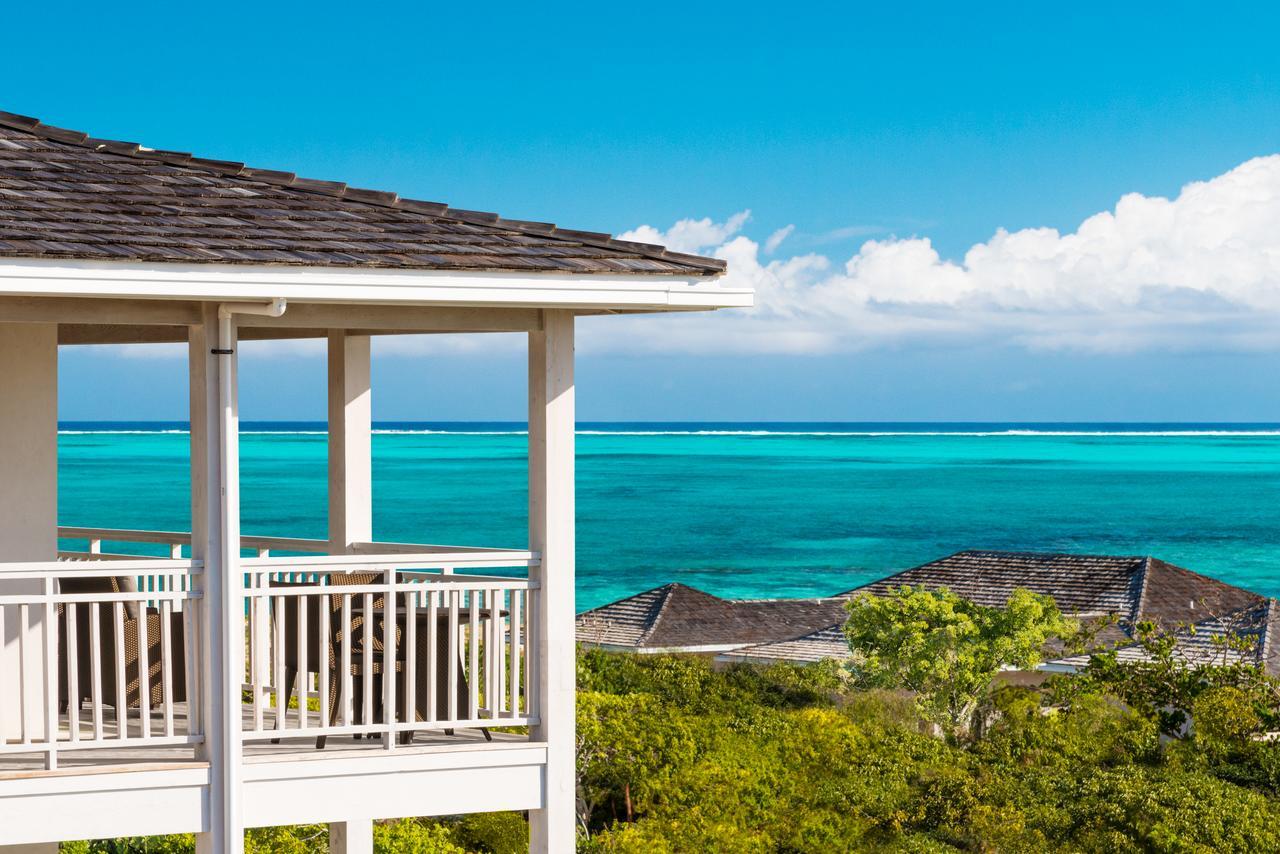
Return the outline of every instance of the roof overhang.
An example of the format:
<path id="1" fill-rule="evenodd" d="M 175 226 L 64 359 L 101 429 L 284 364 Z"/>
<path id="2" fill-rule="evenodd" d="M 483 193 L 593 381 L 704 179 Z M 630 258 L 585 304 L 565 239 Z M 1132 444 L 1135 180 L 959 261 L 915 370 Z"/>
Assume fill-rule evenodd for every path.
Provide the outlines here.
<path id="1" fill-rule="evenodd" d="M 692 276 L 582 275 L 303 267 L 224 264 L 182 264 L 86 261 L 55 259 L 0 258 L 0 296 L 91 297 L 170 300 L 249 301 L 277 299 L 371 305 L 466 306 L 559 308 L 625 312 L 692 311 L 753 306 L 753 290 L 718 286 L 716 278 Z"/>

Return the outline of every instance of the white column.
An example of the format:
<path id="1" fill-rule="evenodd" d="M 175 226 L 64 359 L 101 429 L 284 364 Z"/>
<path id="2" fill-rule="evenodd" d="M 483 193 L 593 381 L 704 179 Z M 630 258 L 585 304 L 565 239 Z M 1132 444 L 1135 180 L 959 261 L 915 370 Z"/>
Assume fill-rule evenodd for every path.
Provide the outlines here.
<path id="1" fill-rule="evenodd" d="M 348 336 L 344 330 L 330 330 L 328 338 L 328 533 L 331 555 L 350 553 L 352 543 L 372 541 L 371 410 L 371 340 L 369 336 Z M 329 825 L 330 851 L 334 854 L 359 854 L 372 851 L 372 824 L 365 820 L 333 823 Z"/>
<path id="2" fill-rule="evenodd" d="M 536 667 L 535 693 L 540 723 L 531 730 L 531 739 L 548 743 L 544 808 L 530 812 L 530 850 L 536 854 L 558 854 L 575 850 L 575 604 L 574 315 L 568 310 L 543 311 L 543 329 L 529 333 L 529 524 L 530 548 L 541 553 L 541 564 L 533 572 L 540 585 L 534 644 Z"/>
<path id="3" fill-rule="evenodd" d="M 57 549 L 57 324 L 29 323 L 0 323 L 0 561 L 55 561 Z M 31 737 L 45 739 L 44 688 L 44 608 L 32 607 L 28 626 L 19 626 L 19 606 L 3 606 L 4 635 L 0 640 L 0 669 L 13 681 L 0 687 L 0 718 L 5 724 L 0 740 L 21 737 L 22 701 L 24 696 Z M 42 592 L 40 581 L 0 581 L 0 593 Z M 20 638 L 24 677 L 23 690 L 18 690 Z"/>
<path id="4" fill-rule="evenodd" d="M 373 854 L 373 824 L 371 819 L 353 819 L 343 822 L 329 823 L 329 854 Z"/>
<path id="5" fill-rule="evenodd" d="M 192 391 L 192 460 L 193 550 L 204 561 L 200 673 L 202 715 L 205 738 L 202 754 L 211 764 L 209 832 L 197 835 L 198 854 L 239 854 L 244 850 L 241 799 L 241 687 L 244 652 L 243 582 L 239 565 L 239 489 L 237 347 L 234 318 L 219 320 L 214 304 L 206 307 L 202 326 L 193 328 L 190 340 Z"/>
<path id="6" fill-rule="evenodd" d="M 349 553 L 351 543 L 372 541 L 371 431 L 372 427 L 371 394 L 371 342 L 369 336 L 351 336 L 340 330 L 330 330 L 328 341 L 328 425 L 329 537 L 332 554 Z"/>

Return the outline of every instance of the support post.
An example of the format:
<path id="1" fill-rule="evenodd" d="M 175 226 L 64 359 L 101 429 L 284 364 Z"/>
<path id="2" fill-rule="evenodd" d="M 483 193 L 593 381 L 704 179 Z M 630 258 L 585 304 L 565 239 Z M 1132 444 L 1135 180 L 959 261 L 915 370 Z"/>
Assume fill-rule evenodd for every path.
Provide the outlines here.
<path id="1" fill-rule="evenodd" d="M 57 553 L 57 325 L 50 323 L 0 323 L 0 432 L 0 561 L 54 561 Z M 41 655 L 47 632 L 43 607 L 32 607 L 28 624 L 23 626 L 18 605 L 0 606 L 3 627 L 0 639 L 0 669 L 11 682 L 0 686 L 0 743 L 25 737 L 38 741 L 47 737 L 46 678 L 57 680 L 56 670 L 48 675 Z M 0 594 L 43 593 L 42 580 L 0 580 Z"/>
<path id="2" fill-rule="evenodd" d="M 331 554 L 348 554 L 352 543 L 372 541 L 371 429 L 371 338 L 366 335 L 348 335 L 342 330 L 330 330 L 328 340 L 328 429 L 329 537 Z"/>
<path id="3" fill-rule="evenodd" d="M 373 854 L 373 826 L 372 819 L 350 819 L 346 821 L 329 823 L 329 854 Z"/>
<path id="4" fill-rule="evenodd" d="M 539 585 L 533 645 L 536 675 L 533 686 L 539 723 L 531 731 L 531 739 L 547 743 L 543 809 L 530 811 L 530 851 L 536 854 L 555 854 L 575 849 L 575 493 L 574 314 L 566 310 L 545 310 L 542 329 L 529 333 L 529 548 L 542 554 L 539 564 L 532 572 Z"/>
<path id="5" fill-rule="evenodd" d="M 239 487 L 237 343 L 234 317 L 219 318 L 216 304 L 203 308 L 203 322 L 190 331 L 193 555 L 204 561 L 199 671 L 201 722 L 205 738 L 200 753 L 210 764 L 209 831 L 197 835 L 197 854 L 239 854 L 244 850 L 241 798 L 241 689 L 244 648 L 243 581 L 239 565 Z"/>

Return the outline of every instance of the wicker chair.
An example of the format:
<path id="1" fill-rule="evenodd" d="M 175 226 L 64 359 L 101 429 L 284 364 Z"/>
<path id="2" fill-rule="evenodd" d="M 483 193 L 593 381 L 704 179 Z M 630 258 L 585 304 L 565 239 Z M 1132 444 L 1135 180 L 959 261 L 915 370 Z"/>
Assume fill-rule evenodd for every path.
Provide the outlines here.
<path id="1" fill-rule="evenodd" d="M 385 596 L 374 595 L 373 606 L 376 621 L 372 631 L 374 656 L 372 673 L 366 675 L 363 664 L 365 615 L 358 599 L 354 602 L 348 627 L 342 624 L 342 595 L 335 593 L 328 596 L 330 615 L 327 650 L 320 650 L 318 630 L 306 633 L 308 674 L 317 672 L 321 661 L 328 663 L 329 725 L 336 725 L 339 715 L 342 680 L 341 652 L 345 635 L 349 632 L 351 658 L 346 664 L 351 677 L 354 723 L 363 723 L 365 682 L 373 692 L 370 703 L 375 721 L 383 718 L 381 681 L 384 672 L 383 651 Z M 300 658 L 297 636 L 298 596 L 285 597 L 284 610 L 275 617 L 285 621 L 283 653 L 287 696 L 292 696 L 299 673 Z M 425 632 L 418 632 L 416 658 L 419 663 L 415 675 L 415 719 L 425 720 L 428 691 L 428 644 Z M 436 658 L 437 686 L 436 720 L 448 717 L 448 677 L 450 664 L 447 643 L 437 643 Z M 403 642 L 405 616 L 397 619 L 395 672 L 397 676 L 397 697 L 406 698 L 404 675 L 407 655 Z M 378 584 L 383 578 L 381 573 L 330 574 L 329 587 Z M 460 657 L 451 664 L 456 670 L 456 708 L 465 708 L 468 701 L 468 684 Z M 307 596 L 307 624 L 318 629 L 322 596 Z M 311 583 L 271 581 L 272 587 L 315 586 Z M 324 749 L 326 736 L 318 736 L 317 749 Z M 411 741 L 413 732 L 402 733 L 402 742 Z M 490 731 L 484 727 L 485 738 L 491 740 Z"/>
<path id="2" fill-rule="evenodd" d="M 75 610 L 76 646 L 78 679 L 75 699 L 78 703 L 92 698 L 91 647 L 96 644 L 99 652 L 102 704 L 116 708 L 118 700 L 115 688 L 117 655 L 114 607 L 112 603 L 79 603 Z M 142 678 L 140 672 L 140 618 L 146 618 L 149 702 L 152 709 L 164 702 L 164 676 L 162 614 L 157 608 L 143 608 L 141 602 L 125 602 L 123 606 L 123 624 L 126 708 L 140 707 Z M 131 576 L 64 578 L 59 579 L 59 592 L 74 594 L 108 594 L 137 592 L 136 582 Z M 185 641 L 182 613 L 174 612 L 170 616 L 173 701 L 186 701 Z M 59 654 L 59 713 L 66 714 L 69 708 L 69 638 L 65 604 L 58 607 Z M 98 638 L 92 635 L 91 610 L 98 608 L 99 617 Z"/>

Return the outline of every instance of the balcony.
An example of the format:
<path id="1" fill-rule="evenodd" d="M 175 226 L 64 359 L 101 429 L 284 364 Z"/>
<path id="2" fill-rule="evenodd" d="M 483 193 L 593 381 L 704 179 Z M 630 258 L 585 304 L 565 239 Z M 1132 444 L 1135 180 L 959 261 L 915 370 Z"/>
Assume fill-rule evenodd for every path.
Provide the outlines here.
<path id="1" fill-rule="evenodd" d="M 531 551 L 409 544 L 358 543 L 350 554 L 330 555 L 327 541 L 242 536 L 240 729 L 229 742 L 242 764 L 245 826 L 331 820 L 349 809 L 356 780 L 370 796 L 404 801 L 404 815 L 539 806 L 546 749 L 527 734 L 538 721 L 536 694 L 538 656 L 531 646 L 540 617 L 539 584 L 528 577 L 539 556 Z M 85 835 L 103 835 L 102 799 L 131 804 L 122 834 L 200 829 L 207 802 L 210 746 L 201 712 L 200 645 L 207 642 L 203 562 L 189 557 L 191 534 L 61 527 L 59 561 L 0 564 L 1 589 L 0 602 L 0 633 L 15 640 L 0 663 L 0 716 L 0 816 L 44 810 L 62 827 L 60 838 L 78 838 L 72 827 L 85 815 Z M 158 799 L 167 806 L 147 822 L 141 805 Z M 52 801 L 33 782 L 43 780 L 61 795 Z M 167 551 L 165 558 L 138 551 Z"/>

